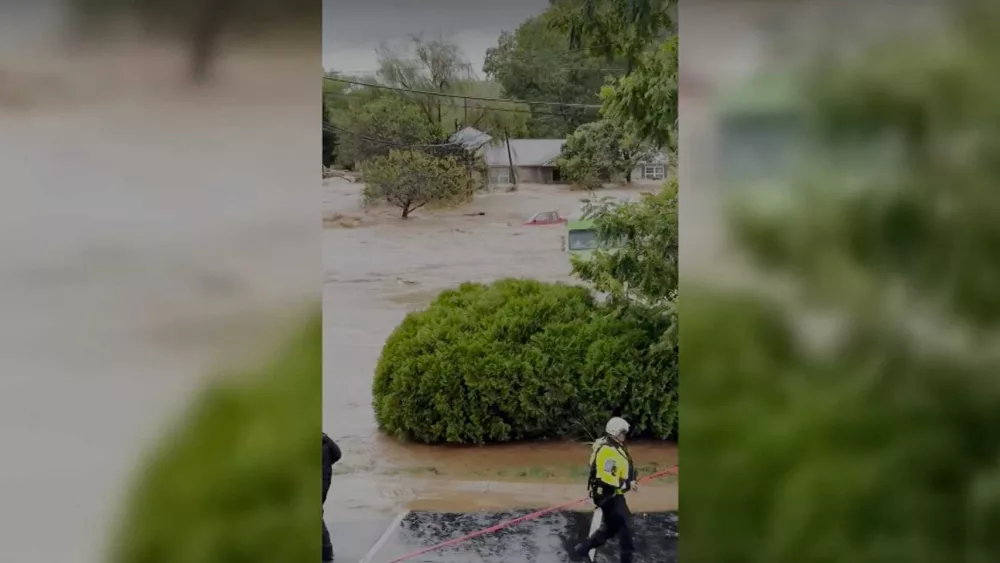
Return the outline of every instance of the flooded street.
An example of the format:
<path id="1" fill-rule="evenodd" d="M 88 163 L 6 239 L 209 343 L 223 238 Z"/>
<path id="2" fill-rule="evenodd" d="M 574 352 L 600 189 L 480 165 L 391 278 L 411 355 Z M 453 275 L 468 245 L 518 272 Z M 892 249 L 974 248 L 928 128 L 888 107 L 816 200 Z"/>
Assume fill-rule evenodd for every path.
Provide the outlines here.
<path id="1" fill-rule="evenodd" d="M 324 181 L 324 428 L 340 444 L 345 457 L 337 466 L 325 510 L 336 544 L 338 524 L 355 531 L 341 538 L 346 550 L 367 542 L 358 536 L 357 519 L 379 523 L 404 510 L 468 512 L 542 508 L 585 497 L 584 481 L 589 447 L 586 443 L 536 443 L 482 447 L 437 447 L 400 443 L 377 433 L 371 403 L 371 387 L 374 370 L 385 339 L 409 311 L 425 307 L 441 291 L 466 281 L 487 282 L 506 277 L 529 277 L 552 282 L 571 282 L 569 259 L 560 247 L 565 226 L 526 226 L 522 224 L 536 212 L 558 210 L 564 218 L 576 214 L 586 193 L 549 185 L 522 185 L 517 192 L 484 194 L 462 208 L 421 212 L 405 222 L 390 208 L 365 213 L 360 202 L 361 185 L 334 178 Z M 635 511 L 677 510 L 677 479 L 663 478 L 646 486 L 630 500 Z M 677 464 L 677 447 L 659 443 L 633 445 L 633 455 L 641 471 L 648 474 Z M 655 185 L 600 192 L 615 197 L 636 197 L 639 192 L 655 190 Z"/>

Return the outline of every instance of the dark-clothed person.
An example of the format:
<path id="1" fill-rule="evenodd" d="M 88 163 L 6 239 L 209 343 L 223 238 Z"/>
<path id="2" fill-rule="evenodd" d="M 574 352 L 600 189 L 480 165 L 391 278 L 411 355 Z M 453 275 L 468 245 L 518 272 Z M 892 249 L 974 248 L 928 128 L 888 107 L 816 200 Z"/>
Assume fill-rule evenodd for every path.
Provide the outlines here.
<path id="1" fill-rule="evenodd" d="M 324 504 L 330 487 L 332 476 L 332 466 L 341 459 L 341 451 L 335 442 L 325 433 L 323 433 L 323 445 L 322 476 L 323 480 L 322 489 L 322 500 Z M 322 558 L 324 562 L 334 561 L 334 554 L 329 532 L 324 519 L 322 534 Z"/>

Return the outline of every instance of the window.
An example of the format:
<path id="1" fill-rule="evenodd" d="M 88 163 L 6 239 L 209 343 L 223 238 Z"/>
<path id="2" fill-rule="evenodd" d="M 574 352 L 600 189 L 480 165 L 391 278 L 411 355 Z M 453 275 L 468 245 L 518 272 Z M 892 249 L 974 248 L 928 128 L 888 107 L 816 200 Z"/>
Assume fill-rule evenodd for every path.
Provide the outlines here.
<path id="1" fill-rule="evenodd" d="M 591 250 L 597 248 L 597 240 L 596 231 L 592 230 L 573 230 L 568 233 L 568 247 L 570 251 L 582 251 Z"/>
<path id="2" fill-rule="evenodd" d="M 644 178 L 654 180 L 662 180 L 664 177 L 664 165 L 646 165 L 644 168 Z"/>
<path id="3" fill-rule="evenodd" d="M 495 178 L 495 184 L 507 184 L 511 183 L 510 172 L 509 168 L 494 168 Z"/>
<path id="4" fill-rule="evenodd" d="M 800 154 L 805 139 L 802 120 L 795 113 L 789 112 L 782 114 L 771 114 L 767 113 L 730 116 L 722 122 L 720 137 L 722 168 L 726 177 L 740 180 L 780 177 L 788 172 Z"/>

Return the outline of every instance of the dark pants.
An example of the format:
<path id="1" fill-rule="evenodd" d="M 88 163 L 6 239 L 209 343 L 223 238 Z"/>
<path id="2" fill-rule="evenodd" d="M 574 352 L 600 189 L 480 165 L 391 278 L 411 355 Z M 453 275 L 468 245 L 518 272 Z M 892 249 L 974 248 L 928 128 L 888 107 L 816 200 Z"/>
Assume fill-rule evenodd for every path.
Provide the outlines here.
<path id="1" fill-rule="evenodd" d="M 621 555 L 621 563 L 633 563 L 634 545 L 629 520 L 630 515 L 629 510 L 623 495 L 615 495 L 609 499 L 601 506 L 602 512 L 602 522 L 600 528 L 577 549 L 577 554 L 582 556 L 591 550 L 603 546 L 608 540 L 617 535 L 619 540 Z"/>
<path id="2" fill-rule="evenodd" d="M 323 523 L 322 538 L 322 560 L 325 562 L 334 560 L 334 554 L 329 532 L 324 519 Z M 323 479 L 322 500 L 324 504 L 330 487 L 332 475 L 332 471 L 324 467 L 323 474 Z"/>

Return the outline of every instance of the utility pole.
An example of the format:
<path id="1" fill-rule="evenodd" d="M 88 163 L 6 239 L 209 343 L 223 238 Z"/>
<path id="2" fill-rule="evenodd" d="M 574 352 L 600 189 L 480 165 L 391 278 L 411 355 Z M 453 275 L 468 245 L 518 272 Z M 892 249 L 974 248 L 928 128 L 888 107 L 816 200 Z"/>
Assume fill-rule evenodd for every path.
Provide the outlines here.
<path id="1" fill-rule="evenodd" d="M 467 127 L 468 123 L 468 98 L 464 98 L 464 123 Z"/>
<path id="2" fill-rule="evenodd" d="M 507 150 L 511 180 L 515 188 L 517 187 L 517 180 L 513 163 L 512 159 L 511 148 L 508 129 L 505 126 L 504 131 L 505 139 Z"/>

